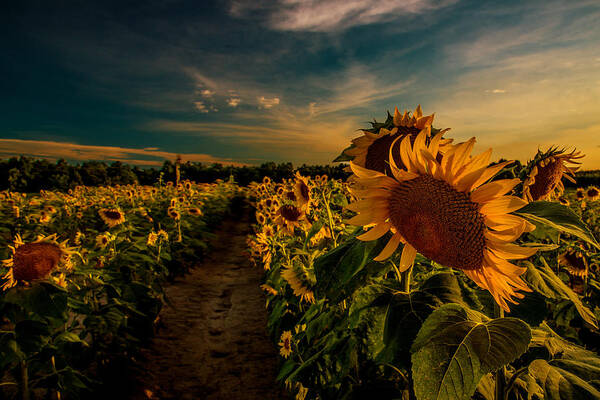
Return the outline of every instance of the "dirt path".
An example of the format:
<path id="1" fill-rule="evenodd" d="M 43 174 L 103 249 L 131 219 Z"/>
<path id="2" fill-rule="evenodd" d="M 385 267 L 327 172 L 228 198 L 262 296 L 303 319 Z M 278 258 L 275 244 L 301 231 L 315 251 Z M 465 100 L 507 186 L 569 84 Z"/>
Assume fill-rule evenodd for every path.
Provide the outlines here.
<path id="1" fill-rule="evenodd" d="M 275 381 L 277 373 L 277 349 L 267 336 L 265 298 L 259 287 L 262 271 L 250 265 L 248 258 L 244 254 L 249 226 L 245 221 L 225 221 L 213 242 L 212 251 L 205 261 L 186 276 L 178 278 L 167 290 L 172 306 L 166 305 L 160 315 L 162 326 L 149 349 L 144 351 L 146 371 L 139 378 L 139 389 L 133 399 L 190 399 L 265 400 L 286 398 Z M 143 393 L 146 388 L 152 392 L 151 398 Z"/>

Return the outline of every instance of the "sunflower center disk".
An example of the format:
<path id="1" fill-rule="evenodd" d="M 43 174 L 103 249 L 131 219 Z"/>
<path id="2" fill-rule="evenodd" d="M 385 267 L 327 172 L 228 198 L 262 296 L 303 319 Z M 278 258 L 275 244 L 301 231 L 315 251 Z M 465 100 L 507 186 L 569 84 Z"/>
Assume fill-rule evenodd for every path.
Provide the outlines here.
<path id="1" fill-rule="evenodd" d="M 530 192 L 533 199 L 536 200 L 544 198 L 553 191 L 562 178 L 563 168 L 562 162 L 558 161 L 553 161 L 542 167 L 538 166 L 538 171 L 534 178 L 535 180 L 534 184 L 530 188 Z"/>
<path id="2" fill-rule="evenodd" d="M 464 270 L 479 269 L 482 265 L 485 246 L 485 239 L 484 235 L 485 227 L 482 215 L 478 212 L 478 205 L 470 200 L 466 194 L 458 191 L 445 182 L 435 179 L 430 176 L 421 176 L 409 181 L 402 182 L 393 190 L 389 205 L 390 221 L 402 236 L 420 253 L 434 261 L 443 265 Z"/>
<path id="3" fill-rule="evenodd" d="M 63 251 L 56 245 L 51 243 L 27 243 L 17 248 L 13 257 L 14 266 L 13 271 L 15 279 L 19 281 L 30 281 L 46 277 L 58 264 Z"/>
<path id="4" fill-rule="evenodd" d="M 284 219 L 285 219 L 289 221 L 297 221 L 300 217 L 302 213 L 298 208 L 292 205 L 285 205 L 281 208 L 280 212 Z"/>
<path id="5" fill-rule="evenodd" d="M 386 135 L 374 141 L 368 148 L 366 157 L 365 166 L 368 169 L 377 171 L 383 173 L 392 173 L 388 163 L 389 157 L 389 151 L 392 144 L 399 136 L 411 135 L 411 145 L 414 141 L 419 132 L 419 129 L 414 127 L 402 127 L 404 126 L 398 128 L 398 132 L 393 135 Z M 400 155 L 400 146 L 401 140 L 398 140 L 394 145 L 393 154 L 394 160 L 399 168 L 403 168 L 404 165 L 401 160 Z"/>

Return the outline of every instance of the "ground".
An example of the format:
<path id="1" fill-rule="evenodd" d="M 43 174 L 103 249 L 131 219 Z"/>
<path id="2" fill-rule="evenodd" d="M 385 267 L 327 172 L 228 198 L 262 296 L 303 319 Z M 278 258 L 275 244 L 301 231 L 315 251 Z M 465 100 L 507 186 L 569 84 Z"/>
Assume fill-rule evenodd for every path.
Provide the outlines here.
<path id="1" fill-rule="evenodd" d="M 160 327 L 149 348 L 143 350 L 142 366 L 137 375 L 133 399 L 174 399 L 241 400 L 248 399 L 265 400 L 286 398 L 275 379 L 278 369 L 278 350 L 268 336 L 266 330 L 267 317 L 264 295 L 259 287 L 263 271 L 251 265 L 246 253 L 246 236 L 249 232 L 248 221 L 232 219 L 225 220 L 212 241 L 212 250 L 203 263 L 184 276 L 178 278 L 166 290 L 171 304 L 165 306 L 160 315 Z"/>

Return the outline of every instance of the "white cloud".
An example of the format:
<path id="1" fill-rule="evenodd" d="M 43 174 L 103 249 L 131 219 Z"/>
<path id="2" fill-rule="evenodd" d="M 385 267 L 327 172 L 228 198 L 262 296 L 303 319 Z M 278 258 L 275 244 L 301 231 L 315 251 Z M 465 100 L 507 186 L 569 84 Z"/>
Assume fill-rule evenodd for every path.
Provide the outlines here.
<path id="1" fill-rule="evenodd" d="M 227 99 L 227 104 L 232 107 L 237 107 L 241 101 L 241 99 L 239 98 L 232 98 L 234 97 Z"/>
<path id="2" fill-rule="evenodd" d="M 390 0 L 386 1 L 374 0 L 281 0 L 270 2 L 258 2 L 254 0 L 235 0 L 231 2 L 230 13 L 237 17 L 248 17 L 258 13 L 267 15 L 267 23 L 270 28 L 280 30 L 326 32 L 346 29 L 354 26 L 370 24 L 393 19 L 402 16 L 419 14 L 455 3 L 457 0 L 448 0 L 436 2 L 429 0 Z"/>
<path id="3" fill-rule="evenodd" d="M 207 113 L 210 111 L 202 101 L 197 101 L 193 103 L 196 109 L 197 110 L 202 113 Z"/>
<path id="4" fill-rule="evenodd" d="M 206 89 L 205 89 L 201 91 L 201 95 L 206 98 L 211 98 L 215 93 L 216 92 Z"/>
<path id="5" fill-rule="evenodd" d="M 309 103 L 309 114 L 311 117 L 315 115 L 317 111 L 317 104 L 316 102 L 313 102 Z"/>
<path id="6" fill-rule="evenodd" d="M 257 98 L 257 99 L 260 104 L 259 108 L 262 108 L 269 109 L 276 105 L 280 105 L 280 100 L 278 97 L 270 98 L 266 98 L 262 96 Z"/>
<path id="7" fill-rule="evenodd" d="M 485 90 L 486 94 L 487 93 L 499 94 L 506 93 L 506 90 L 502 89 L 495 89 L 491 90 Z"/>

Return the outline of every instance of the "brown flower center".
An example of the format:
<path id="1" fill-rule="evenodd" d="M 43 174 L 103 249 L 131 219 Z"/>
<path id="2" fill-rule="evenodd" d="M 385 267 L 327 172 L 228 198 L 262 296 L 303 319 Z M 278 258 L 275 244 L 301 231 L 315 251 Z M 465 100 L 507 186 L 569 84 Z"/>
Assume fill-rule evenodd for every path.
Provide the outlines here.
<path id="1" fill-rule="evenodd" d="M 390 219 L 393 225 L 406 240 L 411 245 L 420 253 L 434 261 L 443 265 L 460 269 L 471 270 L 481 268 L 483 261 L 483 252 L 485 248 L 484 225 L 483 217 L 479 212 L 477 204 L 471 201 L 467 195 L 456 190 L 447 183 L 425 175 L 411 180 L 402 182 L 393 190 L 389 204 Z"/>
<path id="2" fill-rule="evenodd" d="M 536 201 L 544 198 L 554 190 L 562 178 L 563 168 L 563 163 L 559 160 L 554 160 L 542 167 L 537 166 L 538 171 L 534 178 L 535 180 L 534 184 L 530 186 L 530 193 L 534 201 Z"/>
<path id="3" fill-rule="evenodd" d="M 31 281 L 37 279 L 45 278 L 58 264 L 62 253 L 60 247 L 52 243 L 38 242 L 40 243 L 29 243 L 22 245 L 16 249 L 13 258 L 13 270 L 14 278 L 19 281 Z"/>
<path id="4" fill-rule="evenodd" d="M 300 180 L 298 184 L 301 195 L 305 201 L 308 201 L 309 199 L 309 189 L 307 185 L 302 181 Z"/>
<path id="5" fill-rule="evenodd" d="M 118 211 L 110 210 L 105 210 L 104 213 L 105 217 L 112 220 L 118 220 L 121 218 L 122 214 Z"/>
<path id="6" fill-rule="evenodd" d="M 292 205 L 285 205 L 281 207 L 279 211 L 281 216 L 285 219 L 292 222 L 297 221 L 299 220 L 302 214 L 302 211 L 296 207 Z"/>
<path id="7" fill-rule="evenodd" d="M 412 144 L 420 131 L 418 128 L 400 126 L 396 134 L 392 135 L 386 135 L 374 141 L 368 148 L 366 157 L 365 168 L 387 174 L 391 174 L 391 170 L 388 163 L 389 157 L 389 151 L 393 142 L 400 136 L 410 135 Z M 400 147 L 401 139 L 394 144 L 393 153 L 394 160 L 399 168 L 405 167 L 400 158 Z"/>
<path id="8" fill-rule="evenodd" d="M 598 196 L 600 194 L 598 190 L 595 188 L 589 188 L 587 192 L 587 196 L 590 198 L 594 198 Z"/>
<path id="9" fill-rule="evenodd" d="M 288 191 L 286 194 L 286 199 L 290 200 L 291 201 L 296 201 L 296 196 L 294 192 L 292 191 Z"/>

